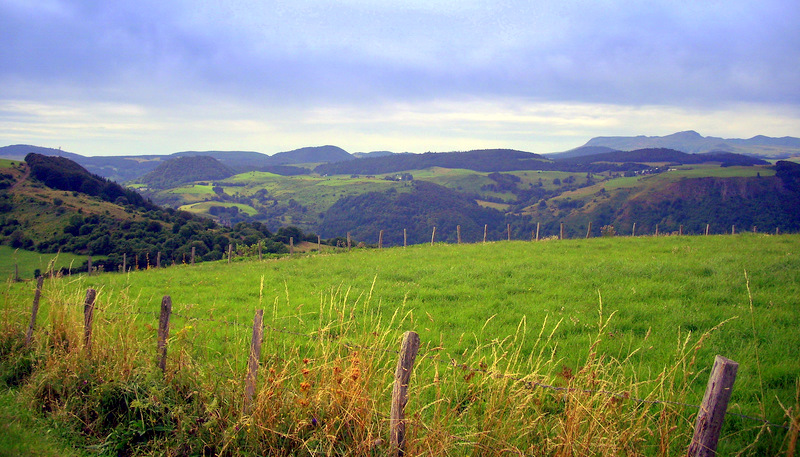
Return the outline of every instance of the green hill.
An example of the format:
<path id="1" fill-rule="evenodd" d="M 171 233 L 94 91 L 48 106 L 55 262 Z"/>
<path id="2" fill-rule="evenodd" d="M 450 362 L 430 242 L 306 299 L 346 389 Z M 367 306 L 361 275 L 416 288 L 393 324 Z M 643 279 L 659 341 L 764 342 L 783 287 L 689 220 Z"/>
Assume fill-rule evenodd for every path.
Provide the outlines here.
<path id="1" fill-rule="evenodd" d="M 178 187 L 186 183 L 209 180 L 221 180 L 233 175 L 234 171 L 210 156 L 187 156 L 166 160 L 155 169 L 135 181 L 154 189 L 164 189 Z"/>

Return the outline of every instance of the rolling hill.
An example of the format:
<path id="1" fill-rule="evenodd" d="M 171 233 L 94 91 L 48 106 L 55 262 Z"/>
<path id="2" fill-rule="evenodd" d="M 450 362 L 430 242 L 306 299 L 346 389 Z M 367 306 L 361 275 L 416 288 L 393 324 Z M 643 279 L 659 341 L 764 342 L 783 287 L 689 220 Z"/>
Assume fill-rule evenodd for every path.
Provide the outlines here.
<path id="1" fill-rule="evenodd" d="M 137 179 L 137 182 L 152 188 L 161 189 L 177 187 L 190 182 L 209 180 L 220 180 L 232 176 L 235 172 L 212 157 L 208 156 L 179 156 L 179 157 L 164 161 L 153 171 Z"/>

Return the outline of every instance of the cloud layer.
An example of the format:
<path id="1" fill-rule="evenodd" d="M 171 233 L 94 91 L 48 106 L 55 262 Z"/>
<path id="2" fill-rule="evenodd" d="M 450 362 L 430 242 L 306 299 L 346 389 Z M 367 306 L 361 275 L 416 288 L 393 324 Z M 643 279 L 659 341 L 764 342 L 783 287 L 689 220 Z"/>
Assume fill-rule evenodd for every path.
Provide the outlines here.
<path id="1" fill-rule="evenodd" d="M 335 143 L 351 151 L 381 149 L 421 151 L 504 145 L 538 152 L 578 146 L 596 134 L 664 134 L 691 128 L 713 136 L 800 135 L 800 6 L 793 0 L 702 2 L 662 1 L 433 1 L 381 2 L 364 0 L 263 2 L 242 0 L 211 2 L 0 0 L 0 141 L 49 145 L 63 141 L 65 148 L 88 154 L 171 152 L 177 149 L 251 149 L 269 152 L 314 144 Z M 664 125 L 652 125 L 651 114 L 658 113 Z"/>

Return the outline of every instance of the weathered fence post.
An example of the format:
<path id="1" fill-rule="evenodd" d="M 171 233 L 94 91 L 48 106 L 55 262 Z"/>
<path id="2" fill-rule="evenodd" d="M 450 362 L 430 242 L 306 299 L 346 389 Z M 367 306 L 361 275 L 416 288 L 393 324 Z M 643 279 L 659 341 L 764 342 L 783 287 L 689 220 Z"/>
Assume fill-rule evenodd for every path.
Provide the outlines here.
<path id="1" fill-rule="evenodd" d="M 37 280 L 37 284 L 36 288 L 32 307 L 31 318 L 28 330 L 26 336 L 25 345 L 26 347 L 30 345 L 38 311 L 39 304 L 41 292 L 43 284 L 44 276 L 39 276 Z"/>
<path id="2" fill-rule="evenodd" d="M 779 236 L 779 227 L 776 227 L 775 232 L 776 237 L 778 234 Z"/>
<path id="3" fill-rule="evenodd" d="M 436 227 L 434 226 L 432 231 L 431 244 L 432 245 L 433 245 L 435 241 Z"/>
<path id="4" fill-rule="evenodd" d="M 457 243 L 460 244 L 461 244 L 462 241 L 461 236 L 461 226 L 459 225 L 457 225 Z"/>
<path id="5" fill-rule="evenodd" d="M 252 402 L 255 392 L 259 362 L 261 355 L 261 348 L 263 337 L 263 309 L 258 309 L 255 314 L 248 364 L 248 371 L 246 379 L 244 409 L 246 415 L 252 413 Z"/>
<path id="6" fill-rule="evenodd" d="M 564 238 L 564 224 L 562 221 L 560 224 L 560 229 L 559 240 L 563 240 Z"/>
<path id="7" fill-rule="evenodd" d="M 656 237 L 659 236 L 659 226 L 660 225 L 656 224 L 655 229 L 655 235 Z"/>
<path id="8" fill-rule="evenodd" d="M 290 242 L 290 255 L 293 254 L 294 254 L 294 238 L 292 237 L 291 236 L 289 240 Z"/>
<path id="9" fill-rule="evenodd" d="M 738 363 L 717 354 L 715 359 L 701 406 L 696 421 L 692 440 L 688 450 L 688 457 L 715 456 L 718 440 L 738 368 Z"/>
<path id="10" fill-rule="evenodd" d="M 507 224 L 507 241 L 511 241 L 511 229 L 510 224 Z"/>
<path id="11" fill-rule="evenodd" d="M 487 242 L 488 224 L 485 224 L 484 228 L 483 239 L 483 243 L 485 243 Z"/>
<path id="12" fill-rule="evenodd" d="M 124 274 L 127 270 L 127 254 L 125 253 L 123 253 L 123 260 L 122 267 L 122 271 Z"/>
<path id="13" fill-rule="evenodd" d="M 172 306 L 171 297 L 166 294 L 162 299 L 159 323 L 157 347 L 158 351 L 158 367 L 163 373 L 166 369 L 167 347 L 167 342 L 169 335 L 169 326 Z"/>
<path id="14" fill-rule="evenodd" d="M 636 229 L 636 223 L 634 222 L 632 226 L 632 235 L 630 236 L 635 237 Z"/>
<path id="15" fill-rule="evenodd" d="M 351 236 L 350 232 L 347 232 L 347 249 L 350 250 L 351 248 Z"/>
<path id="16" fill-rule="evenodd" d="M 754 234 L 757 233 L 757 226 L 754 225 L 753 228 L 753 230 L 752 230 Z"/>
<path id="17" fill-rule="evenodd" d="M 403 234 L 404 244 L 403 243 L 404 248 L 407 247 L 407 230 L 405 227 L 403 230 Z"/>
<path id="18" fill-rule="evenodd" d="M 229 265 L 231 263 L 232 253 L 232 245 L 233 244 L 229 243 L 228 250 L 228 261 Z"/>
<path id="19" fill-rule="evenodd" d="M 92 336 L 92 328 L 94 307 L 94 303 L 96 296 L 96 289 L 89 288 L 87 291 L 84 304 L 84 346 L 90 355 L 92 344 L 91 340 Z"/>
<path id="20" fill-rule="evenodd" d="M 592 227 L 592 223 L 591 220 L 588 224 L 587 232 L 586 237 L 587 239 L 590 238 L 591 234 Z"/>
<path id="21" fill-rule="evenodd" d="M 15 261 L 14 268 L 14 280 L 15 282 L 19 282 L 20 281 L 18 265 Z"/>
<path id="22" fill-rule="evenodd" d="M 403 456 L 405 451 L 405 431 L 404 410 L 408 400 L 408 387 L 414 362 L 419 348 L 420 342 L 418 334 L 412 331 L 404 332 L 399 355 L 392 394 L 390 417 L 390 453 L 394 456 Z"/>
<path id="23" fill-rule="evenodd" d="M 734 235 L 735 235 L 735 225 L 732 225 L 731 234 Z"/>
<path id="24" fill-rule="evenodd" d="M 537 222 L 536 231 L 535 241 L 539 241 L 540 226 L 540 222 Z"/>
<path id="25" fill-rule="evenodd" d="M 259 240 L 257 250 L 258 248 L 258 253 L 259 261 L 262 261 L 263 259 L 263 244 L 262 240 Z"/>
<path id="26" fill-rule="evenodd" d="M 321 239 L 320 235 L 317 235 L 317 251 L 320 252 L 321 250 Z M 259 253 L 260 255 L 260 252 Z"/>
<path id="27" fill-rule="evenodd" d="M 196 247 L 194 246 L 192 246 L 191 255 L 191 265 L 193 266 L 195 263 L 195 259 Z"/>
<path id="28" fill-rule="evenodd" d="M 706 225 L 705 234 L 706 236 L 709 235 L 710 226 L 711 225 L 707 223 Z"/>
<path id="29" fill-rule="evenodd" d="M 383 247 L 383 237 L 384 231 L 382 230 L 379 231 L 379 236 L 378 245 L 379 249 L 382 249 Z"/>
<path id="30" fill-rule="evenodd" d="M 88 256 L 87 265 L 87 269 L 89 277 L 90 276 L 92 275 L 92 257 L 90 256 Z"/>
<path id="31" fill-rule="evenodd" d="M 679 228 L 679 236 L 682 236 L 683 234 L 683 225 L 680 225 Z"/>
<path id="32" fill-rule="evenodd" d="M 157 256 L 156 268 L 161 268 L 161 251 L 158 251 Z"/>

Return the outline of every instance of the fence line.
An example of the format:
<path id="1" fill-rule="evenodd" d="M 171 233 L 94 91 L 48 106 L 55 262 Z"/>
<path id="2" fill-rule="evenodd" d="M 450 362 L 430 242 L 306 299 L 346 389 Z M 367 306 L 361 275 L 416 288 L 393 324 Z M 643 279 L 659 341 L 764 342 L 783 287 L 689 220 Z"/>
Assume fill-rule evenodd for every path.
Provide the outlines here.
<path id="1" fill-rule="evenodd" d="M 437 363 L 489 376 L 505 378 L 535 387 L 557 391 L 561 391 L 608 395 L 615 398 L 633 401 L 638 403 L 653 404 L 666 404 L 700 409 L 701 405 L 658 399 L 652 400 L 630 396 L 629 394 L 605 390 L 585 389 L 556 386 L 536 381 L 527 380 L 524 376 L 516 376 L 492 371 L 482 368 L 475 368 L 457 361 L 452 357 L 444 361 L 439 353 L 431 354 L 421 353 L 416 358 L 432 360 Z M 215 323 L 242 328 L 251 328 L 248 324 L 218 319 L 189 316 L 172 312 L 172 316 L 188 320 Z M 273 332 L 302 337 L 312 340 L 319 340 L 318 332 L 303 333 L 290 330 L 285 327 L 281 328 L 262 322 L 263 326 Z M 379 347 L 359 345 L 347 342 L 334 342 L 339 345 L 350 350 L 355 349 L 399 355 L 401 351 Z M 733 412 L 726 412 L 726 414 L 762 423 L 768 426 L 787 429 L 791 427 L 781 424 L 776 424 L 766 419 Z M 129 313 L 130 314 L 145 314 L 154 315 L 153 312 Z"/>
<path id="2" fill-rule="evenodd" d="M 727 406 L 738 364 L 720 356 L 715 360 L 704 397 L 702 405 L 663 400 L 632 397 L 628 394 L 610 391 L 556 386 L 529 380 L 522 376 L 493 372 L 485 368 L 475 368 L 451 358 L 446 362 L 437 351 L 434 355 L 422 354 L 419 358 L 501 379 L 509 379 L 526 385 L 531 388 L 540 388 L 564 392 L 574 392 L 607 395 L 618 399 L 650 404 L 667 404 L 698 409 L 694 433 L 688 452 L 690 456 L 713 455 L 724 418 L 730 415 L 759 422 L 764 425 L 789 430 L 789 426 L 773 423 L 763 418 L 727 412 Z M 350 350 L 355 347 L 375 351 L 399 355 L 391 404 L 390 423 L 390 448 L 393 455 L 404 456 L 405 419 L 403 411 L 408 400 L 407 390 L 411 372 L 419 347 L 419 338 L 415 332 L 405 332 L 400 351 L 376 347 L 356 345 L 343 342 L 333 342 Z M 256 374 L 260 358 L 260 350 L 263 328 L 268 328 L 272 331 L 313 339 L 319 339 L 319 333 L 301 333 L 263 323 L 263 310 L 257 310 L 253 325 L 253 334 L 248 364 L 244 413 L 251 411 L 251 403 L 255 390 Z M 158 359 L 157 367 L 162 371 L 166 371 L 167 352 L 170 316 L 191 320 L 217 323 L 246 328 L 246 324 L 208 318 L 200 318 L 172 313 L 172 301 L 168 295 L 162 298 L 157 345 Z M 92 340 L 92 327 L 96 290 L 89 288 L 84 303 L 84 348 L 91 358 Z M 34 305 L 29 332 L 33 331 L 36 315 Z M 38 304 L 41 288 L 37 287 L 34 304 Z M 149 314 L 153 313 L 135 312 L 119 314 Z"/>

